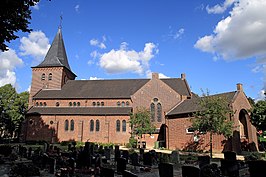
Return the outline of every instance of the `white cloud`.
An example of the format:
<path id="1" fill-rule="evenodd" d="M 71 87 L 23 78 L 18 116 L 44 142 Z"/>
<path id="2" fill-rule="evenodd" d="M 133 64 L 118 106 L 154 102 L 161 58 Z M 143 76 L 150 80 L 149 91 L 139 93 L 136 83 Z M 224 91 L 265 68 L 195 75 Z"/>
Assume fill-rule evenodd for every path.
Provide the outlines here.
<path id="1" fill-rule="evenodd" d="M 99 52 L 95 50 L 96 51 L 91 52 L 90 55 L 93 59 L 95 59 L 99 57 L 100 55 L 100 53 Z"/>
<path id="2" fill-rule="evenodd" d="M 106 47 L 107 46 L 103 43 L 107 40 L 106 39 L 104 35 L 103 38 L 102 42 L 98 41 L 100 40 L 95 39 L 91 39 L 90 41 L 90 45 L 98 47 L 101 49 L 105 49 Z"/>
<path id="3" fill-rule="evenodd" d="M 78 12 L 79 12 L 80 5 L 78 3 L 75 7 L 75 11 Z"/>
<path id="4" fill-rule="evenodd" d="M 2 52 L 0 54 L 0 86 L 2 86 L 6 84 L 12 84 L 14 87 L 16 83 L 16 75 L 14 71 L 15 68 L 23 65 L 23 61 L 18 57 L 16 53 L 13 49 L 9 49 L 8 51 Z"/>
<path id="5" fill-rule="evenodd" d="M 261 90 L 258 94 L 258 96 L 255 100 L 255 102 L 259 101 L 260 100 L 265 100 L 265 90 Z"/>
<path id="6" fill-rule="evenodd" d="M 209 7 L 209 4 L 206 8 L 207 12 L 210 14 L 220 14 L 226 11 L 228 7 L 229 7 L 234 3 L 240 0 L 225 0 L 223 4 L 218 4 L 212 7 Z"/>
<path id="7" fill-rule="evenodd" d="M 38 60 L 43 59 L 47 52 L 50 47 L 49 40 L 46 36 L 42 31 L 33 31 L 27 36 L 29 37 L 22 37 L 20 41 L 21 42 L 20 47 L 19 47 L 22 52 L 21 51 L 20 55 L 24 56 L 28 55 L 33 57 Z"/>
<path id="8" fill-rule="evenodd" d="M 100 78 L 92 76 L 88 79 L 91 80 L 103 80 L 103 78 Z"/>
<path id="9" fill-rule="evenodd" d="M 144 48 L 143 51 L 138 52 L 134 50 L 128 50 L 127 48 L 128 44 L 126 42 L 122 42 L 119 50 L 112 49 L 112 50 L 106 53 L 102 54 L 101 54 L 99 63 L 101 68 L 102 68 L 108 73 L 116 74 L 118 73 L 135 72 L 133 73 L 143 74 L 145 70 L 149 70 L 149 62 L 154 56 L 154 55 L 158 53 L 158 50 L 156 45 L 152 43 L 146 43 Z"/>
<path id="10" fill-rule="evenodd" d="M 152 78 L 152 74 L 151 70 L 147 70 L 149 71 L 146 71 L 146 77 L 148 78 Z M 171 78 L 167 76 L 162 73 L 157 73 L 159 74 L 159 78 L 163 79 L 164 78 Z"/>
<path id="11" fill-rule="evenodd" d="M 177 30 L 172 28 L 172 26 L 169 26 L 169 30 L 170 30 L 168 34 L 167 33 L 167 38 L 173 39 L 176 40 L 181 38 L 185 31 L 185 29 L 183 28 L 181 28 Z"/>
<path id="12" fill-rule="evenodd" d="M 257 64 L 262 66 L 264 74 L 264 89 L 266 89 L 266 47 L 265 49 L 266 43 L 266 4 L 266 0 L 242 0 L 237 3 L 234 3 L 234 6 L 230 12 L 230 15 L 219 22 L 214 29 L 213 34 L 207 35 L 199 39 L 194 46 L 194 47 L 199 49 L 205 52 L 209 52 L 213 54 L 217 58 L 221 58 L 225 60 L 235 60 L 253 58 L 253 57 L 257 58 Z M 237 1 L 225 1 L 229 4 Z M 258 71 L 259 66 L 253 71 Z"/>
<path id="13" fill-rule="evenodd" d="M 38 2 L 33 6 L 32 7 L 33 9 L 38 10 L 39 10 L 39 2 Z"/>

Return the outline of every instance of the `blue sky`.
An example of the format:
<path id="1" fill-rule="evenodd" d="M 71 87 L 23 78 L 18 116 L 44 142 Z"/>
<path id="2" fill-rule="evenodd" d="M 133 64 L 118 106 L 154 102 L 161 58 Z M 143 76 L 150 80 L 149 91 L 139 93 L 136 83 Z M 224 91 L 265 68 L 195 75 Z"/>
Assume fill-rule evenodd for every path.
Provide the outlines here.
<path id="1" fill-rule="evenodd" d="M 69 61 L 72 71 L 77 75 L 79 79 L 147 78 L 154 72 L 159 72 L 161 77 L 180 77 L 181 73 L 185 73 L 189 84 L 193 92 L 201 94 L 201 89 L 208 89 L 212 94 L 236 90 L 236 83 L 242 83 L 247 96 L 254 98 L 259 98 L 266 87 L 266 5 L 266 0 L 199 0 L 195 1 L 155 0 L 76 0 L 69 1 L 62 0 L 41 0 L 32 10 L 32 18 L 30 27 L 34 30 L 30 33 L 18 33 L 20 38 L 9 44 L 9 51 L 0 53 L 0 86 L 9 83 L 13 84 L 19 92 L 28 90 L 31 82 L 31 66 L 35 66 L 42 61 L 58 29 L 61 14 L 63 16 L 62 31 Z"/>

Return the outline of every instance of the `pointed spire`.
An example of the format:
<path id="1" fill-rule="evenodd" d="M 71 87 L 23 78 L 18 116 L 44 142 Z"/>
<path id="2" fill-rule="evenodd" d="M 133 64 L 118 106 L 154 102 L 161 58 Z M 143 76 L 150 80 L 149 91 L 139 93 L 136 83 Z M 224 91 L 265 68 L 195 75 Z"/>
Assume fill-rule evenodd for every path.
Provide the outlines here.
<path id="1" fill-rule="evenodd" d="M 63 39 L 62 34 L 61 27 L 59 27 L 58 31 L 54 39 L 52 44 L 47 53 L 42 63 L 35 67 L 46 67 L 63 66 L 65 67 L 72 72 L 70 67 L 68 61 L 65 48 Z"/>

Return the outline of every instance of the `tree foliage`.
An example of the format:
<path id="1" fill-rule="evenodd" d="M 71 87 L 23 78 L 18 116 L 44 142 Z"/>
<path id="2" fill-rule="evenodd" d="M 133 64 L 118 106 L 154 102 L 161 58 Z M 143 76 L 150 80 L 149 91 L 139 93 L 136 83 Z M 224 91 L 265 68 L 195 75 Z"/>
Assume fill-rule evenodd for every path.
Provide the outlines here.
<path id="1" fill-rule="evenodd" d="M 7 85 L 0 87 L 0 114 L 1 112 L 0 119 L 0 138 L 18 138 L 21 127 L 22 122 L 25 118 L 25 115 L 28 105 L 29 92 L 23 92 L 19 94 L 17 93 L 15 89 L 11 84 L 7 84 Z"/>
<path id="2" fill-rule="evenodd" d="M 206 132 L 210 133 L 210 147 L 211 157 L 212 155 L 212 135 L 215 134 L 223 135 L 228 138 L 232 135 L 233 129 L 233 122 L 228 119 L 228 118 L 232 113 L 232 111 L 228 105 L 228 103 L 223 97 L 215 96 L 204 95 L 199 101 L 199 111 L 198 111 L 194 114 L 194 118 L 191 119 L 192 124 L 192 128 L 199 131 L 200 132 Z"/>
<path id="3" fill-rule="evenodd" d="M 8 50 L 8 45 L 7 47 L 6 42 L 10 42 L 10 41 L 15 39 L 19 37 L 15 34 L 15 33 L 19 31 L 25 32 L 29 32 L 32 30 L 27 26 L 31 23 L 29 21 L 31 18 L 31 13 L 30 6 L 33 6 L 41 0 L 1 0 L 0 13 L 0 50 L 4 51 Z"/>
<path id="4" fill-rule="evenodd" d="M 151 116 L 150 111 L 142 107 L 141 108 L 137 108 L 137 111 L 133 114 L 130 117 L 130 122 L 132 134 L 132 136 L 135 136 L 142 137 L 143 134 L 150 134 L 154 133 L 155 129 L 155 127 L 151 122 Z"/>
<path id="5" fill-rule="evenodd" d="M 251 112 L 251 123 L 258 129 L 256 130 L 261 130 L 266 131 L 266 100 L 261 100 L 257 102 L 254 106 Z"/>

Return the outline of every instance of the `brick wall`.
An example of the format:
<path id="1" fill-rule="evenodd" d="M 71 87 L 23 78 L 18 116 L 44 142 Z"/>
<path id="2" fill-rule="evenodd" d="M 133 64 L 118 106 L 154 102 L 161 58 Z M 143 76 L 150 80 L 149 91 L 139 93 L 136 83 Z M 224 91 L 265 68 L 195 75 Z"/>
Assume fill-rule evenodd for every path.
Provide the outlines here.
<path id="1" fill-rule="evenodd" d="M 105 143 L 109 142 L 123 144 L 127 144 L 130 136 L 130 127 L 128 122 L 129 120 L 129 116 L 82 116 L 78 115 L 74 116 L 57 116 L 59 115 L 51 116 L 47 116 L 43 115 L 41 116 L 28 116 L 27 136 L 27 140 L 45 140 L 50 142 L 55 141 L 53 142 L 60 141 L 67 141 L 71 140 L 80 141 L 86 142 L 88 140 L 94 142 L 101 142 Z M 122 130 L 122 120 L 126 120 L 127 124 L 126 125 L 126 130 L 124 133 Z M 116 120 L 120 120 L 120 132 L 116 132 Z M 94 130 L 90 132 L 90 120 L 94 120 Z M 74 119 L 74 129 L 72 132 L 70 129 L 70 121 Z M 100 128 L 99 131 L 96 131 L 96 120 L 99 120 L 100 124 Z M 66 132 L 65 127 L 65 120 L 69 120 L 69 128 Z"/>

